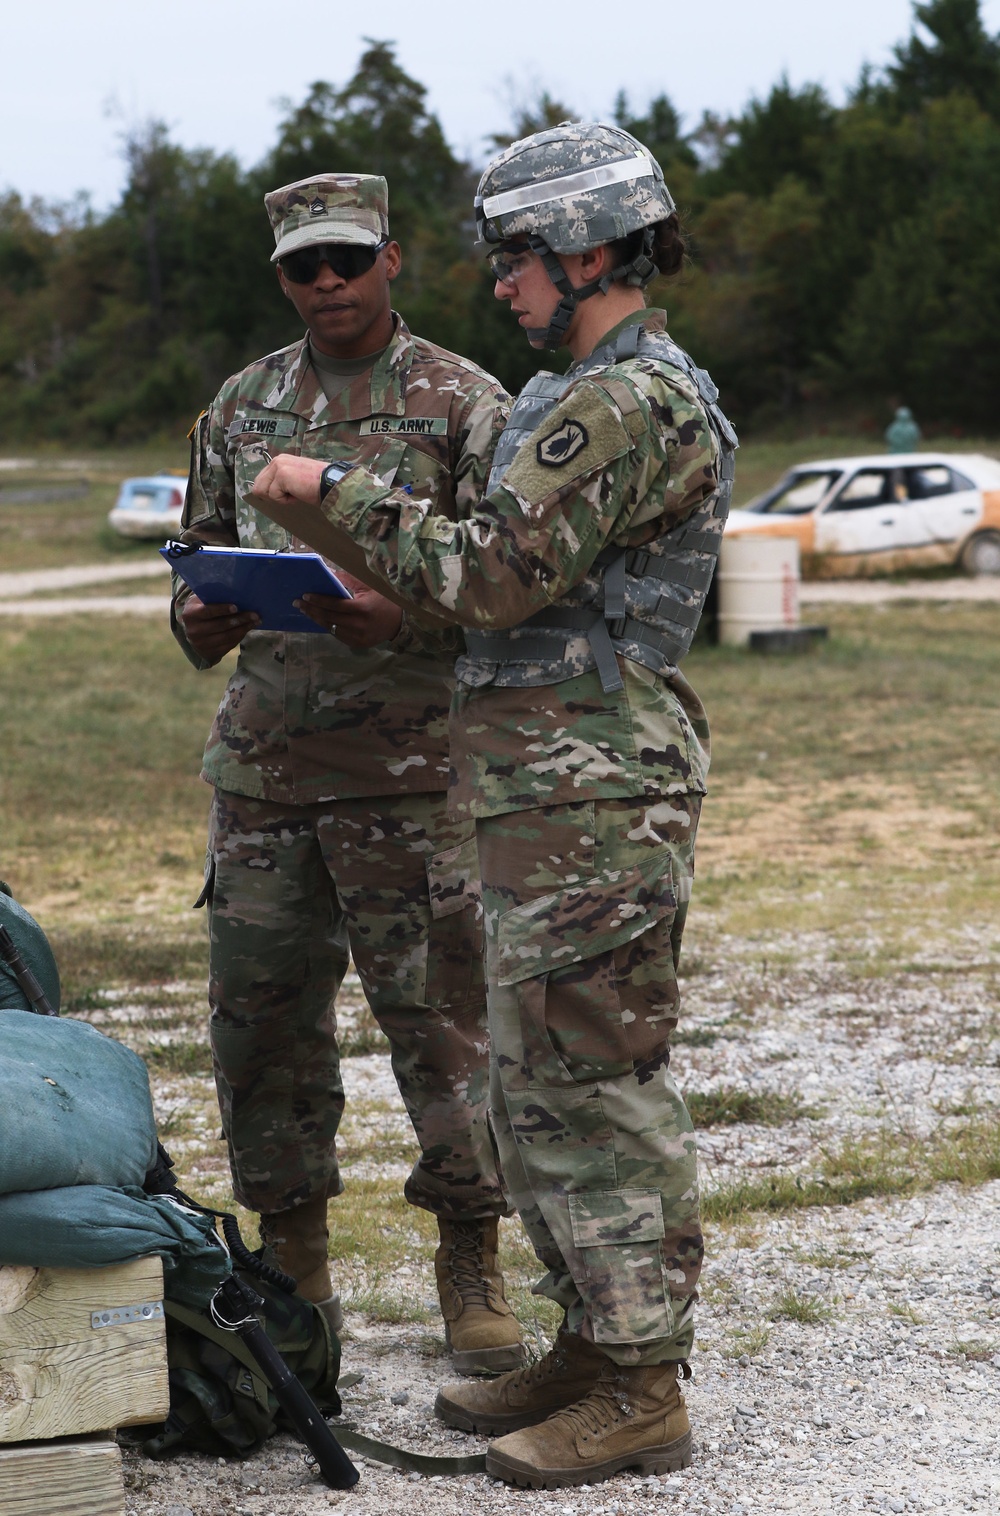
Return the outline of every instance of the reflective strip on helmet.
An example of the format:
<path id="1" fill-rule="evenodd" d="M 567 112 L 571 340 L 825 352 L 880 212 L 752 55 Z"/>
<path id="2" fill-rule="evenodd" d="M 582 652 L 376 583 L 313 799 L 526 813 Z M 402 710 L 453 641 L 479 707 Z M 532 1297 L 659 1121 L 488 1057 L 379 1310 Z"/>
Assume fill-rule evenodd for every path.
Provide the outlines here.
<path id="1" fill-rule="evenodd" d="M 644 154 L 638 154 L 633 157 L 611 164 L 603 165 L 553 179 L 541 181 L 483 199 L 482 214 L 489 219 L 556 200 L 582 195 L 599 188 L 628 180 L 654 176 L 654 166 Z"/>

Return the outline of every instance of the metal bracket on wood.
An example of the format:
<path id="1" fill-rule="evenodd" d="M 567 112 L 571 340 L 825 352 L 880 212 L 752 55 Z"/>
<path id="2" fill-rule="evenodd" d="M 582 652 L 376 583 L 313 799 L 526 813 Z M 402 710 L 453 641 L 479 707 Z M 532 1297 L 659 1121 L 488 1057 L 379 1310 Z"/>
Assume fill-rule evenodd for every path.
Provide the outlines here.
<path id="1" fill-rule="evenodd" d="M 130 1323 L 136 1321 L 159 1319 L 164 1317 L 163 1303 L 158 1301 L 130 1306 L 92 1312 L 91 1321 L 93 1329 Z"/>

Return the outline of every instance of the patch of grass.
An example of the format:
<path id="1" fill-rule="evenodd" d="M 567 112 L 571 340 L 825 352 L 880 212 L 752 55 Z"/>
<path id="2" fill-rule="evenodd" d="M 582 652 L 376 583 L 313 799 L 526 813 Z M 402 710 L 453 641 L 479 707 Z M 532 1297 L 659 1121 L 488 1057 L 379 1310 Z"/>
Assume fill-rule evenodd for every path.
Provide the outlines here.
<path id="1" fill-rule="evenodd" d="M 1000 711 L 992 698 L 1000 608 L 955 601 L 943 605 L 899 604 L 883 607 L 817 606 L 808 615 L 830 627 L 830 639 L 811 658 L 763 660 L 744 650 L 696 647 L 685 661 L 685 672 L 706 704 L 714 733 L 711 787 L 699 833 L 699 864 L 692 920 L 706 907 L 714 913 L 714 928 L 750 939 L 765 932 L 824 931 L 856 943 L 859 900 L 885 940 L 884 966 L 911 960 L 919 936 L 995 921 L 1000 900 L 1000 861 L 982 773 L 995 772 L 1000 758 Z"/>
<path id="2" fill-rule="evenodd" d="M 934 1104 L 934 1108 L 938 1115 L 944 1117 L 972 1117 L 979 1116 L 982 1112 L 982 1107 L 978 1102 L 960 1101 L 958 1102 L 938 1102 Z"/>
<path id="3" fill-rule="evenodd" d="M 769 1327 L 759 1323 L 752 1327 L 735 1331 L 731 1339 L 723 1349 L 726 1356 L 733 1359 L 737 1359 L 745 1355 L 753 1357 L 762 1352 L 769 1342 L 771 1334 Z"/>
<path id="4" fill-rule="evenodd" d="M 949 1345 L 946 1351 L 952 1356 L 964 1355 L 969 1362 L 982 1362 L 991 1359 L 997 1351 L 997 1344 L 980 1338 L 972 1340 L 959 1340 Z"/>
<path id="5" fill-rule="evenodd" d="M 159 1073 L 186 1076 L 201 1076 L 213 1074 L 213 1066 L 211 1049 L 207 1042 L 187 1041 L 178 1040 L 170 1043 L 149 1046 L 143 1049 L 141 1055 L 149 1068 L 151 1075 Z"/>
<path id="6" fill-rule="evenodd" d="M 794 1256 L 797 1261 L 818 1268 L 828 1270 L 842 1270 L 850 1268 L 856 1263 L 869 1257 L 867 1253 L 852 1247 L 847 1246 L 836 1251 L 820 1247 L 815 1247 L 807 1250 L 795 1249 Z"/>
<path id="7" fill-rule="evenodd" d="M 888 1313 L 899 1319 L 904 1320 L 913 1325 L 922 1325 L 924 1320 L 912 1305 L 893 1301 L 888 1301 Z"/>
<path id="8" fill-rule="evenodd" d="M 695 1128 L 708 1128 L 723 1125 L 750 1124 L 777 1126 L 804 1116 L 815 1118 L 820 1114 L 817 1108 L 804 1106 L 796 1096 L 769 1091 L 754 1092 L 735 1086 L 724 1085 L 710 1091 L 684 1091 L 684 1100 Z"/>
<path id="9" fill-rule="evenodd" d="M 208 971 L 208 945 L 200 919 L 187 934 L 152 924 L 136 922 L 83 923 L 46 930 L 60 970 L 64 1013 L 79 1014 L 108 1006 L 101 992 L 112 987 L 137 986 L 135 1003 L 153 1004 L 176 992 L 169 987 L 178 980 L 206 982 Z M 154 985 L 162 987 L 162 994 L 149 988 Z"/>
<path id="10" fill-rule="evenodd" d="M 1000 1177 L 1000 1123 L 981 1117 L 956 1128 L 939 1130 L 931 1140 L 887 1130 L 849 1141 L 826 1155 L 820 1173 L 811 1176 L 775 1175 L 765 1180 L 745 1180 L 710 1191 L 702 1197 L 701 1212 L 706 1219 L 729 1223 L 753 1211 L 782 1212 L 817 1206 L 844 1205 L 875 1197 L 913 1195 L 945 1181 L 966 1185 L 981 1184 Z"/>
<path id="11" fill-rule="evenodd" d="M 0 625 L 0 750 L 5 755 L 0 790 L 3 819 L 3 876 L 52 937 L 69 996 L 105 985 L 204 976 L 204 915 L 190 910 L 201 884 L 209 793 L 198 777 L 204 743 L 232 661 L 200 675 L 187 663 L 166 627 L 153 620 L 58 617 L 50 621 L 6 619 Z M 186 867 L 158 862 L 164 852 L 188 862 Z"/>
<path id="12" fill-rule="evenodd" d="M 799 1293 L 789 1288 L 780 1293 L 769 1308 L 768 1314 L 771 1320 L 787 1320 L 806 1325 L 817 1324 L 830 1319 L 832 1312 L 827 1304 L 811 1296 Z"/>
<path id="13" fill-rule="evenodd" d="M 349 1024 L 343 1024 L 338 1027 L 338 1044 L 342 1058 L 380 1054 L 389 1052 L 390 1044 L 378 1025 L 366 1001 L 359 1010 L 354 1013 Z"/>
<path id="14" fill-rule="evenodd" d="M 683 1045 L 697 1047 L 703 1047 L 712 1046 L 718 1039 L 721 1031 L 715 1027 L 686 1027 L 679 1025 L 670 1036 L 671 1045 Z"/>

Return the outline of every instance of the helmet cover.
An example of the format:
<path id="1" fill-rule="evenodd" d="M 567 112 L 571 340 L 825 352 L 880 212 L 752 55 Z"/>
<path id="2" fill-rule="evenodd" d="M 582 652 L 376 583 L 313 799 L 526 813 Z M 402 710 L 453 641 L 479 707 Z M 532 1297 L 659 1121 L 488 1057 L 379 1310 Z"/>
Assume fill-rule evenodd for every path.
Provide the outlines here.
<path id="1" fill-rule="evenodd" d="M 660 167 L 647 148 L 622 128 L 599 122 L 567 122 L 516 141 L 493 158 L 482 175 L 474 204 L 480 241 L 493 244 L 522 236 L 539 236 L 555 253 L 574 254 L 620 239 L 669 217 L 676 210 Z"/>

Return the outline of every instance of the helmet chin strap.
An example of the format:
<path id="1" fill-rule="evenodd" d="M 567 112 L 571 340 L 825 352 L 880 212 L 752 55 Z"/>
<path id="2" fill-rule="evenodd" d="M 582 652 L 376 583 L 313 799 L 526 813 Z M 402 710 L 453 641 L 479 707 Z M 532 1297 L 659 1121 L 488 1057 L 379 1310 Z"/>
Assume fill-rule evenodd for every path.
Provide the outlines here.
<path id="1" fill-rule="evenodd" d="M 540 343 L 546 350 L 557 350 L 565 344 L 568 328 L 580 302 L 598 293 L 605 294 L 617 282 L 643 289 L 659 272 L 651 257 L 654 235 L 648 227 L 643 233 L 641 246 L 633 258 L 599 279 L 580 286 L 573 285 L 554 252 L 540 236 L 530 236 L 527 243 L 539 257 L 551 282 L 562 295 L 546 328 L 525 328 L 528 341 Z"/>

